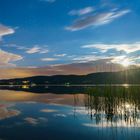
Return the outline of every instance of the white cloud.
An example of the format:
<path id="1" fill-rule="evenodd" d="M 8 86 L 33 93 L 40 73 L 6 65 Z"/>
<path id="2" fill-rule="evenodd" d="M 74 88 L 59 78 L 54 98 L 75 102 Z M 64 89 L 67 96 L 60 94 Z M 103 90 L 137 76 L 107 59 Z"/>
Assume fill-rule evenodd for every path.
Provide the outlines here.
<path id="1" fill-rule="evenodd" d="M 13 47 L 19 50 L 23 50 L 27 53 L 30 54 L 39 53 L 42 54 L 47 53 L 50 51 L 46 48 L 49 46 L 45 45 L 40 46 L 42 45 L 35 45 L 31 48 L 21 45 L 14 44 L 10 43 L 12 44 L 5 44 L 2 46 L 7 47 Z"/>
<path id="2" fill-rule="evenodd" d="M 14 29 L 11 28 L 7 26 L 0 24 L 0 38 L 6 35 L 13 34 L 15 32 Z"/>
<path id="3" fill-rule="evenodd" d="M 3 44 L 4 47 L 13 47 L 19 50 L 27 50 L 28 48 L 24 46 L 15 44 L 10 43 L 12 44 Z"/>
<path id="4" fill-rule="evenodd" d="M 10 62 L 14 62 L 19 60 L 22 60 L 24 58 L 22 56 L 15 54 L 11 53 L 1 50 L 0 51 L 0 67 L 7 66 L 13 66 L 15 65 Z"/>
<path id="5" fill-rule="evenodd" d="M 55 61 L 59 59 L 56 58 L 42 58 L 41 61 Z"/>
<path id="6" fill-rule="evenodd" d="M 79 56 L 72 59 L 77 62 L 82 63 L 93 61 L 101 60 L 106 59 L 112 59 L 112 57 L 107 56 L 105 56 L 101 55 L 103 56 L 89 55 L 85 55 L 83 56 Z"/>
<path id="7" fill-rule="evenodd" d="M 49 52 L 49 50 L 47 49 L 43 49 L 39 51 L 41 52 L 39 53 L 44 54 Z"/>
<path id="8" fill-rule="evenodd" d="M 39 53 L 43 54 L 44 53 L 48 53 L 50 51 L 46 48 L 44 48 L 48 46 L 45 46 L 40 47 L 39 45 L 38 45 L 33 46 L 35 47 L 30 48 L 25 52 L 29 54 Z"/>
<path id="9" fill-rule="evenodd" d="M 126 43 L 122 44 L 124 43 L 120 44 L 101 44 L 103 43 L 97 44 L 91 44 L 82 46 L 82 48 L 89 48 L 98 49 L 103 52 L 105 52 L 109 50 L 110 49 L 116 49 L 118 51 L 125 51 L 127 53 L 136 52 L 134 51 L 139 51 L 140 49 L 140 42 L 135 42 L 137 43 L 132 43 L 126 44 L 128 43 L 124 44 Z"/>
<path id="10" fill-rule="evenodd" d="M 93 7 L 88 7 L 78 10 L 72 10 L 67 14 L 72 15 L 78 15 L 79 16 L 84 15 L 90 13 L 94 11 Z"/>
<path id="11" fill-rule="evenodd" d="M 126 67 L 132 65 L 136 65 L 136 63 L 134 59 L 132 58 L 130 58 L 124 55 L 120 56 L 117 56 L 112 59 L 111 62 L 116 64 L 120 64 Z"/>
<path id="12" fill-rule="evenodd" d="M 30 49 L 26 51 L 26 53 L 31 54 L 35 53 L 40 52 L 40 48 L 38 47 L 32 47 L 34 48 L 30 48 Z"/>
<path id="13" fill-rule="evenodd" d="M 88 55 L 75 58 L 74 59 L 74 60 L 79 61 L 87 62 L 87 61 L 103 59 L 109 58 L 111 63 L 120 64 L 124 66 L 133 65 L 137 65 L 139 64 L 140 48 L 140 42 L 136 42 L 134 43 L 130 43 L 126 44 L 128 43 L 116 44 L 106 44 L 98 43 L 86 45 L 85 45 L 80 48 L 87 48 L 92 49 L 98 51 L 96 50 L 97 48 L 99 52 L 96 54 L 92 55 Z"/>
<path id="14" fill-rule="evenodd" d="M 85 63 L 86 66 L 86 63 L 92 63 L 94 62 L 93 66 L 95 67 L 95 65 L 97 65 L 101 67 L 106 66 L 109 65 L 107 66 L 112 65 L 114 65 L 114 67 L 113 71 L 115 71 L 115 67 L 117 71 L 121 69 L 122 71 L 122 68 L 128 67 L 134 65 L 132 66 L 136 65 L 134 66 L 138 65 L 137 66 L 140 64 L 136 63 L 136 61 L 134 59 L 126 55 L 114 56 L 106 56 L 108 55 L 104 56 L 106 55 L 99 56 L 89 55 L 84 55 L 86 56 L 82 56 L 76 57 L 73 59 L 75 62 L 80 64 L 81 63 Z M 104 69 L 106 72 L 105 67 L 104 68 Z M 123 67 L 120 67 L 121 66 Z"/>
<path id="15" fill-rule="evenodd" d="M 68 54 L 56 54 L 53 56 L 59 57 L 63 57 L 67 55 Z"/>
<path id="16" fill-rule="evenodd" d="M 83 17 L 77 20 L 70 26 L 66 27 L 66 30 L 75 31 L 87 28 L 87 27 L 96 26 L 100 26 L 106 24 L 107 24 L 124 15 L 125 15 L 131 11 L 129 10 L 121 10 L 119 11 L 113 11 L 101 13 L 97 13 L 89 16 Z"/>

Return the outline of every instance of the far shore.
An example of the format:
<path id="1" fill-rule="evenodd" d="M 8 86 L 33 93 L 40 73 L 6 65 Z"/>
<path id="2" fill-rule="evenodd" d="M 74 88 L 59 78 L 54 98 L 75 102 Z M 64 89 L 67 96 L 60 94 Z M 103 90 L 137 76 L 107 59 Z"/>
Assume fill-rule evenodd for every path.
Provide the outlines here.
<path id="1" fill-rule="evenodd" d="M 0 87 L 14 87 L 27 86 L 31 87 L 42 86 L 47 86 L 45 87 L 49 86 L 47 87 L 53 86 L 51 87 L 55 86 L 53 87 L 57 86 L 61 86 L 64 87 L 62 86 L 67 87 L 79 87 L 80 86 L 87 87 L 87 86 L 91 87 L 94 86 L 92 87 L 100 86 L 104 86 L 102 87 L 107 86 L 121 86 L 125 87 L 130 86 L 140 86 L 140 84 L 95 84 L 97 85 L 93 84 L 77 84 L 69 85 L 59 84 L 61 85 L 57 84 L 45 85 L 46 84 L 32 85 L 28 84 L 30 85 L 27 84 L 23 84 L 21 85 L 0 85 Z"/>

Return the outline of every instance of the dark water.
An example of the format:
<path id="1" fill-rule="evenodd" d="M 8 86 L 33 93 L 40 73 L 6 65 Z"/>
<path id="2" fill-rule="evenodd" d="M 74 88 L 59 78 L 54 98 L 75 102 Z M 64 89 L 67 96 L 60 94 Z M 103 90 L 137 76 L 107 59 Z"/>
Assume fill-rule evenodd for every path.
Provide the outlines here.
<path id="1" fill-rule="evenodd" d="M 23 86 L 21 87 L 1 87 L 0 94 L 0 140 L 95 140 L 140 140 L 140 87 L 126 86 L 119 87 L 119 86 L 84 87 L 32 87 Z"/>

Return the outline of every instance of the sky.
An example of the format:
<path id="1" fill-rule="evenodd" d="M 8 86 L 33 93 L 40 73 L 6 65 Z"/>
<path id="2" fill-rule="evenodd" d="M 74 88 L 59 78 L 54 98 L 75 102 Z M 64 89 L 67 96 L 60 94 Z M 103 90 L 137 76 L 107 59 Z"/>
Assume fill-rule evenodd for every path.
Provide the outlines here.
<path id="1" fill-rule="evenodd" d="M 37 75 L 66 74 L 82 74 L 99 71 L 101 68 L 105 71 L 110 70 L 103 66 L 113 65 L 117 71 L 118 70 L 123 68 L 120 66 L 139 65 L 140 59 L 140 31 L 139 33 L 140 25 L 140 0 L 131 1 L 133 0 L 23 0 L 0 0 L 0 71 L 9 70 L 14 77 L 27 76 L 30 74 L 26 71 L 31 71 L 32 75 Z M 42 69 L 46 70 L 44 74 Z M 22 72 L 18 72 L 19 68 Z M 4 76 L 0 76 L 0 78 L 4 78 Z M 12 73 L 13 69 L 15 73 Z M 5 79 L 7 74 L 6 72 L 5 77 Z"/>

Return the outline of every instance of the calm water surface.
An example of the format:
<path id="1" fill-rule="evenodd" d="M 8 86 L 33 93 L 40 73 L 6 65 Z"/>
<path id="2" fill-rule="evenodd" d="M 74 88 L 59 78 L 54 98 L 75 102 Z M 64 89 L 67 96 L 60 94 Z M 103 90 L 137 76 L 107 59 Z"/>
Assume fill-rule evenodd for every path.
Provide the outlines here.
<path id="1" fill-rule="evenodd" d="M 38 87 L 30 88 L 25 86 L 23 87 L 17 88 L 8 89 L 10 88 L 0 90 L 0 140 L 79 140 L 77 139 L 84 140 L 140 140 L 140 87 L 83 87 Z"/>

